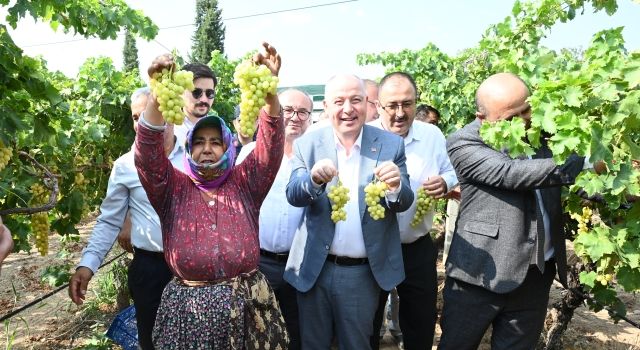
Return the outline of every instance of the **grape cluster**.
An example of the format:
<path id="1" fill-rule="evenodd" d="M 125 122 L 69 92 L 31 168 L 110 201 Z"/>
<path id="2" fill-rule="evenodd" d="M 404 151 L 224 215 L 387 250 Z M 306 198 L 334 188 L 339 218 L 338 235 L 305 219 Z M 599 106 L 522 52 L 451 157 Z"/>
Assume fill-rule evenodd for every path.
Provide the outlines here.
<path id="1" fill-rule="evenodd" d="M 42 212 L 31 215 L 31 226 L 32 232 L 35 237 L 35 245 L 41 255 L 44 256 L 48 253 L 48 244 L 50 225 L 47 212 Z M 40 205 L 45 204 L 48 198 L 48 191 L 45 187 L 38 183 L 34 183 L 30 188 L 32 196 L 30 203 L 33 205 Z"/>
<path id="2" fill-rule="evenodd" d="M 86 186 L 89 182 L 89 180 L 85 179 L 84 175 L 81 173 L 76 173 L 74 180 L 74 184 L 80 189 L 82 190 L 86 188 Z"/>
<path id="3" fill-rule="evenodd" d="M 413 218 L 412 217 L 411 226 L 414 228 L 418 226 L 422 221 L 424 217 L 434 206 L 435 202 L 434 198 L 427 195 L 423 187 L 419 187 L 417 191 L 416 203 L 417 201 L 416 211 Z"/>
<path id="4" fill-rule="evenodd" d="M 11 158 L 12 152 L 11 148 L 5 147 L 1 140 L 0 142 L 0 171 L 2 171 L 9 162 L 10 158 Z"/>
<path id="5" fill-rule="evenodd" d="M 166 121 L 173 124 L 180 125 L 183 123 L 184 116 L 182 109 L 184 102 L 182 96 L 185 90 L 191 91 L 194 89 L 193 78 L 193 73 L 188 71 L 179 71 L 173 72 L 167 69 L 163 69 L 161 73 L 160 72 L 154 73 L 150 81 L 150 86 L 157 99 L 159 106 L 159 110 Z"/>
<path id="6" fill-rule="evenodd" d="M 345 204 L 349 201 L 349 191 L 342 183 L 339 179 L 338 183 L 330 188 L 327 196 L 330 200 L 332 204 L 331 220 L 335 223 L 339 221 L 346 221 L 346 212 L 344 209 Z"/>
<path id="7" fill-rule="evenodd" d="M 591 221 L 593 214 L 593 210 L 589 207 L 582 207 L 582 214 L 574 213 L 570 213 L 570 217 L 578 222 L 578 227 L 577 234 L 588 233 L 588 227 Z"/>
<path id="8" fill-rule="evenodd" d="M 245 60 L 236 67 L 234 74 L 234 83 L 238 85 L 241 91 L 240 114 L 240 131 L 243 135 L 250 136 L 254 134 L 256 130 L 256 122 L 260 109 L 266 103 L 264 99 L 268 94 L 276 95 L 277 91 L 278 81 L 278 76 L 273 76 L 269 68 L 264 65 L 257 65 L 249 60 Z"/>
<path id="9" fill-rule="evenodd" d="M 381 219 L 385 217 L 385 209 L 380 203 L 381 198 L 385 196 L 385 192 L 388 187 L 386 183 L 376 179 L 365 186 L 364 190 L 365 194 L 365 202 L 368 208 L 367 209 L 371 217 L 375 220 Z"/>
<path id="10" fill-rule="evenodd" d="M 37 249 L 39 253 L 43 256 L 47 255 L 48 251 L 50 223 L 49 222 L 48 215 L 45 211 L 31 215 L 31 227 L 32 231 L 35 236 L 35 244 Z"/>
<path id="11" fill-rule="evenodd" d="M 613 274 L 609 273 L 604 273 L 606 274 L 598 274 L 596 277 L 596 281 L 600 282 L 603 286 L 605 286 L 610 282 L 613 280 Z"/>

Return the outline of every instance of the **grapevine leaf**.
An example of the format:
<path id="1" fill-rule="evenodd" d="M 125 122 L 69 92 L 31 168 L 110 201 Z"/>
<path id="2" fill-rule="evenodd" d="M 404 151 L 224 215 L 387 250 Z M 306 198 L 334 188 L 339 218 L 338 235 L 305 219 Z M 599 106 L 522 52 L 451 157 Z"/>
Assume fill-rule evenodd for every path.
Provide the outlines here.
<path id="1" fill-rule="evenodd" d="M 630 92 L 620 103 L 619 106 L 619 112 L 637 116 L 640 115 L 640 90 Z"/>
<path id="2" fill-rule="evenodd" d="M 609 148 L 613 135 L 612 136 L 613 131 L 609 129 L 610 130 L 605 130 L 602 125 L 593 123 L 592 128 L 592 133 L 590 149 L 591 149 L 591 156 L 589 160 L 590 162 L 594 163 L 599 160 L 610 161 L 613 157 L 613 153 Z"/>
<path id="3" fill-rule="evenodd" d="M 640 63 L 636 62 L 623 70 L 624 73 L 623 73 L 625 81 L 627 81 L 629 85 L 629 89 L 633 89 L 634 88 L 640 84 Z"/>
<path id="4" fill-rule="evenodd" d="M 617 101 L 619 97 L 618 96 L 618 91 L 616 85 L 613 84 L 608 82 L 606 82 L 593 89 L 595 90 L 592 91 L 600 98 L 607 101 Z"/>
<path id="5" fill-rule="evenodd" d="M 606 288 L 596 288 L 592 291 L 595 301 L 601 305 L 618 305 L 618 299 L 616 296 L 617 293 L 614 290 Z"/>
<path id="6" fill-rule="evenodd" d="M 630 292 L 640 290 L 640 269 L 636 268 L 631 268 L 626 266 L 622 266 L 617 272 L 616 277 L 619 284 L 623 287 L 625 291 Z"/>
<path id="7" fill-rule="evenodd" d="M 635 174 L 633 170 L 629 164 L 622 164 L 619 171 L 615 177 L 612 184 L 610 191 L 611 194 L 616 195 L 621 194 L 633 180 L 635 178 Z"/>
<path id="8" fill-rule="evenodd" d="M 583 245 L 587 253 L 594 262 L 600 259 L 605 255 L 613 253 L 615 251 L 615 247 L 614 243 L 610 241 L 608 235 L 609 229 L 605 227 L 599 226 L 587 233 L 580 234 L 576 239 L 576 241 Z"/>
<path id="9" fill-rule="evenodd" d="M 591 196 L 595 194 L 600 193 L 604 190 L 605 185 L 602 178 L 603 177 L 591 172 L 583 175 L 576 181 L 576 185 L 584 189 L 589 196 Z"/>
<path id="10" fill-rule="evenodd" d="M 584 271 L 580 272 L 579 277 L 580 283 L 581 283 L 591 288 L 594 288 L 595 286 L 597 274 L 593 271 L 588 272 Z"/>
<path id="11" fill-rule="evenodd" d="M 573 86 L 569 86 L 565 91 L 564 100 L 566 105 L 572 107 L 580 107 L 581 105 L 581 100 L 583 99 L 584 95 L 582 91 L 582 90 L 577 87 Z"/>

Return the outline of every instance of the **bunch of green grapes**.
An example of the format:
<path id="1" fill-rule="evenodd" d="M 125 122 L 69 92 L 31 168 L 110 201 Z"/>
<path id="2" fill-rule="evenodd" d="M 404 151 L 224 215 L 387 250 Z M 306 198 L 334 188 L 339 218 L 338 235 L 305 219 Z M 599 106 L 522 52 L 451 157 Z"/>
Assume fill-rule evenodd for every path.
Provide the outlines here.
<path id="1" fill-rule="evenodd" d="M 365 202 L 368 208 L 367 209 L 371 217 L 375 220 L 381 219 L 385 217 L 385 209 L 380 203 L 381 198 L 385 196 L 385 192 L 388 187 L 386 183 L 375 179 L 375 180 L 366 185 L 364 189 L 365 195 Z"/>
<path id="2" fill-rule="evenodd" d="M 86 186 L 89 182 L 89 180 L 85 179 L 84 175 L 81 173 L 76 173 L 75 176 L 74 180 L 74 184 L 79 188 L 77 189 L 83 190 L 87 187 Z"/>
<path id="3" fill-rule="evenodd" d="M 12 149 L 8 147 L 4 147 L 6 146 L 0 140 L 0 171 L 2 171 L 9 162 L 10 159 L 12 154 Z"/>
<path id="4" fill-rule="evenodd" d="M 35 245 L 41 255 L 44 256 L 48 253 L 48 244 L 50 225 L 47 212 L 42 212 L 31 215 L 31 225 L 32 233 L 35 238 Z M 32 195 L 31 202 L 30 200 L 31 205 L 41 205 L 46 203 L 48 199 L 48 195 L 49 191 L 42 185 L 38 183 L 34 183 L 30 188 Z"/>
<path id="5" fill-rule="evenodd" d="M 37 249 L 39 253 L 43 256 L 47 255 L 48 251 L 50 225 L 47 212 L 42 212 L 31 215 L 31 227 L 32 231 L 35 236 L 35 244 Z"/>
<path id="6" fill-rule="evenodd" d="M 435 204 L 435 201 L 433 197 L 427 195 L 427 194 L 423 187 L 419 187 L 417 191 L 416 202 L 417 202 L 416 211 L 413 218 L 412 217 L 411 226 L 415 228 L 421 223 L 425 215 L 430 211 L 431 211 Z"/>
<path id="7" fill-rule="evenodd" d="M 593 210 L 589 207 L 582 207 L 582 214 L 574 213 L 570 213 L 570 217 L 578 222 L 578 227 L 577 234 L 586 233 L 588 232 L 588 228 L 591 221 L 593 214 Z"/>
<path id="8" fill-rule="evenodd" d="M 343 186 L 342 182 L 339 180 L 337 184 L 331 187 L 328 193 L 328 197 L 332 204 L 331 220 L 335 223 L 339 221 L 346 221 L 346 212 L 344 209 L 345 204 L 349 201 L 349 190 Z"/>
<path id="9" fill-rule="evenodd" d="M 162 114 L 163 118 L 169 123 L 180 125 L 183 123 L 184 116 L 182 109 L 184 102 L 182 96 L 185 90 L 191 91 L 194 89 L 193 78 L 193 73 L 188 71 L 178 71 L 174 72 L 165 68 L 160 74 L 160 72 L 154 73 L 150 81 L 150 86 L 157 99 L 159 106 L 159 110 Z"/>
<path id="10" fill-rule="evenodd" d="M 238 85 L 241 91 L 240 114 L 240 131 L 243 135 L 250 136 L 254 134 L 256 129 L 256 122 L 261 107 L 265 105 L 265 98 L 268 94 L 277 95 L 278 77 L 273 76 L 269 68 L 264 65 L 257 65 L 249 60 L 245 60 L 236 67 L 234 74 L 234 83 Z"/>

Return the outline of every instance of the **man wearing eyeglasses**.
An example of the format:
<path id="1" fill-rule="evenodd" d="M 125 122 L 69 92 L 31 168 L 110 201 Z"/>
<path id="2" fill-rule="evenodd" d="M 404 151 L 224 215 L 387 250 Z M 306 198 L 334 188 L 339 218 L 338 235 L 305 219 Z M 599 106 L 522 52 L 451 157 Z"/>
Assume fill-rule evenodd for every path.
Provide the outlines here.
<path id="1" fill-rule="evenodd" d="M 185 103 L 183 110 L 185 117 L 182 125 L 176 125 L 174 129 L 174 134 L 176 135 L 178 143 L 183 144 L 186 139 L 186 134 L 195 124 L 199 119 L 209 114 L 215 98 L 215 89 L 217 85 L 217 79 L 214 73 L 209 66 L 201 63 L 191 63 L 182 67 L 182 70 L 193 72 L 193 82 L 195 87 L 193 91 L 185 91 L 183 95 L 183 99 Z"/>
<path id="2" fill-rule="evenodd" d="M 416 193 L 418 188 L 423 187 L 429 197 L 441 198 L 458 183 L 455 173 L 447 155 L 445 137 L 436 126 L 415 120 L 417 88 L 412 76 L 402 72 L 394 72 L 387 75 L 381 79 L 377 106 L 380 117 L 370 124 L 403 137 L 407 160 L 406 162 L 412 191 Z M 402 253 L 406 278 L 396 287 L 400 301 L 399 320 L 402 339 L 405 349 L 430 349 L 432 345 L 436 320 L 437 275 L 436 268 L 437 250 L 430 237 L 434 213 L 432 209 L 414 228 L 411 223 L 416 211 L 417 196 L 408 211 L 397 214 L 402 246 Z M 388 292 L 382 290 L 374 324 L 374 330 L 380 329 Z M 373 348 L 378 349 L 379 337 L 377 333 L 371 340 Z"/>
<path id="3" fill-rule="evenodd" d="M 285 137 L 284 154 L 281 165 L 269 192 L 264 200 L 260 209 L 259 224 L 260 258 L 259 269 L 264 274 L 273 290 L 282 312 L 290 339 L 289 350 L 297 350 L 301 348 L 298 307 L 296 297 L 296 291 L 283 277 L 292 242 L 301 222 L 304 209 L 290 205 L 286 197 L 286 188 L 291 171 L 294 141 L 306 132 L 311 122 L 311 113 L 313 106 L 312 98 L 304 92 L 293 88 L 282 91 L 278 96 L 282 107 L 285 127 Z M 255 147 L 255 141 L 243 146 L 235 164 L 240 164 L 244 159 Z"/>

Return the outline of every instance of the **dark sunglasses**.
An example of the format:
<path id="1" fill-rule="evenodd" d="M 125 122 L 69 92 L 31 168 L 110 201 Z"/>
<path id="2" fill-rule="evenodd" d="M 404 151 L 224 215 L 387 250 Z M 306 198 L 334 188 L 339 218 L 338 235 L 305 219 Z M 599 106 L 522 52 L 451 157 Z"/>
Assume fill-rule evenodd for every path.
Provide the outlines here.
<path id="1" fill-rule="evenodd" d="M 210 99 L 214 99 L 215 95 L 215 90 L 213 89 L 208 89 L 204 90 L 200 88 L 196 88 L 192 91 L 192 95 L 194 99 L 198 99 L 202 96 L 203 92 L 205 93 L 207 98 Z"/>

